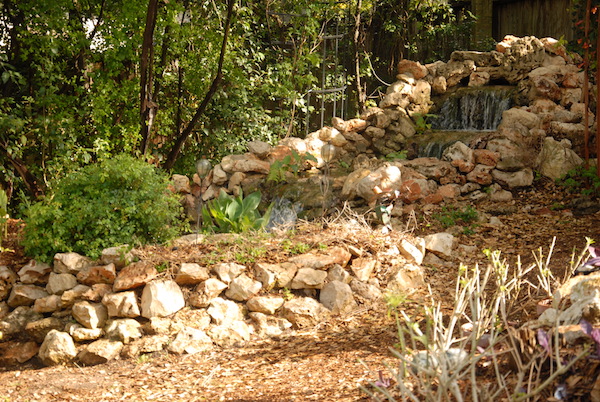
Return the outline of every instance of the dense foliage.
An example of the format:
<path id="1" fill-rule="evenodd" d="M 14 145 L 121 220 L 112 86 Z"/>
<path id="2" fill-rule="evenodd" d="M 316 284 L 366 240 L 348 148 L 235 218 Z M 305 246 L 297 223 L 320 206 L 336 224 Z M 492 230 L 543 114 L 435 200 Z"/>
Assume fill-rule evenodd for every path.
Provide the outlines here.
<path id="1" fill-rule="evenodd" d="M 55 253 L 73 251 L 95 258 L 99 256 L 102 249 L 126 243 L 133 245 L 165 242 L 175 237 L 181 229 L 180 217 L 181 209 L 177 196 L 168 190 L 169 178 L 151 165 L 126 155 L 120 155 L 99 163 L 89 165 L 68 175 L 54 186 L 54 194 L 28 207 L 23 244 L 27 254 L 45 260 L 50 260 Z"/>

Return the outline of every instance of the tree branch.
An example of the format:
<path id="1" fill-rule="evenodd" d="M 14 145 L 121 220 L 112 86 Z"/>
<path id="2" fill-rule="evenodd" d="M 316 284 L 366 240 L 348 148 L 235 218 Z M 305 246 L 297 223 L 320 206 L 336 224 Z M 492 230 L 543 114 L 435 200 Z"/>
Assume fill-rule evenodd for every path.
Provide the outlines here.
<path id="1" fill-rule="evenodd" d="M 204 113 L 209 103 L 221 84 L 222 78 L 222 72 L 227 45 L 228 41 L 231 22 L 233 15 L 233 7 L 236 0 L 228 0 L 227 7 L 227 12 L 222 43 L 218 64 L 217 71 L 209 88 L 204 98 L 190 121 L 177 138 L 163 166 L 166 170 L 171 170 L 178 157 L 183 145 Z"/>

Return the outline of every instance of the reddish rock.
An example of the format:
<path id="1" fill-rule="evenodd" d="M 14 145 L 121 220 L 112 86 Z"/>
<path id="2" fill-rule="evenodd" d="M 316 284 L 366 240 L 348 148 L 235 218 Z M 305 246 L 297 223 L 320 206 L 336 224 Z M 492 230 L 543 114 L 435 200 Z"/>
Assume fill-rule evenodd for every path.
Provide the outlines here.
<path id="1" fill-rule="evenodd" d="M 490 172 L 493 168 L 491 166 L 481 165 L 477 165 L 473 171 L 467 174 L 466 178 L 469 182 L 473 182 L 485 186 L 491 184 L 493 180 L 492 176 Z"/>
<path id="2" fill-rule="evenodd" d="M 402 201 L 408 203 L 412 203 L 416 201 L 422 197 L 423 191 L 420 185 L 416 181 L 412 180 L 405 180 L 401 185 L 400 189 L 401 197 Z"/>
<path id="3" fill-rule="evenodd" d="M 447 184 L 449 185 L 444 185 L 439 187 L 437 193 L 438 193 L 444 197 L 442 198 L 455 198 L 459 196 L 460 194 L 460 186 L 456 184 Z"/>
<path id="4" fill-rule="evenodd" d="M 461 173 L 468 173 L 472 171 L 474 169 L 475 165 L 474 163 L 470 162 L 460 159 L 451 162 L 452 166 L 456 167 Z"/>
<path id="5" fill-rule="evenodd" d="M 145 262 L 136 262 L 127 266 L 120 271 L 113 285 L 113 291 L 117 292 L 137 288 L 143 286 L 158 276 L 158 272 L 152 264 Z"/>
<path id="6" fill-rule="evenodd" d="M 116 269 L 115 264 L 112 263 L 107 265 L 97 266 L 88 267 L 81 270 L 77 275 L 77 279 L 79 282 L 89 286 L 96 284 L 110 284 L 114 283 L 116 276 Z"/>
<path id="7" fill-rule="evenodd" d="M 475 159 L 475 163 L 478 164 L 490 166 L 495 167 L 500 159 L 500 153 L 496 152 L 485 149 L 476 149 L 474 151 Z"/>
<path id="8" fill-rule="evenodd" d="M 38 354 L 39 346 L 36 342 L 30 341 L 28 342 L 12 342 L 0 343 L 0 365 L 5 366 L 13 366 L 24 363 Z"/>
<path id="9" fill-rule="evenodd" d="M 421 79 L 426 76 L 428 72 L 426 67 L 422 65 L 418 62 L 413 61 L 404 59 L 399 62 L 398 65 L 397 70 L 399 74 L 410 73 L 417 80 Z"/>
<path id="10" fill-rule="evenodd" d="M 422 201 L 425 204 L 437 204 L 441 203 L 444 199 L 444 197 L 439 192 L 425 196 Z"/>
<path id="11" fill-rule="evenodd" d="M 292 155 L 292 151 L 290 147 L 283 145 L 276 145 L 278 146 L 273 147 L 267 159 L 270 163 L 283 160 L 286 156 L 290 156 Z"/>

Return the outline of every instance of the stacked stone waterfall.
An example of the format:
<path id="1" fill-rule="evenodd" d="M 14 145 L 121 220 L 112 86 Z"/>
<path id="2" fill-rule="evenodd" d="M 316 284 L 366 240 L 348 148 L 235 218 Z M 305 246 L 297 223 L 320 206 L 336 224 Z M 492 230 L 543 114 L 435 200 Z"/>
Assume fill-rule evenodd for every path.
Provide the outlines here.
<path id="1" fill-rule="evenodd" d="M 247 154 L 226 156 L 202 182 L 195 176 L 193 185 L 186 190 L 188 212 L 194 220 L 199 193 L 206 200 L 216 197 L 221 189 L 236 195 L 242 188 L 246 194 L 260 188 L 273 162 L 284 158 L 294 150 L 300 154 L 309 153 L 317 159 L 317 163 L 307 162 L 300 168 L 307 170 L 323 167 L 320 151 L 325 142 L 337 148 L 336 159 L 345 162 L 352 170 L 348 175 L 336 178 L 332 185 L 333 193 L 341 199 L 374 202 L 373 188 L 380 184 L 385 171 L 391 166 L 397 167 L 399 173 L 393 183 L 394 189 L 400 190 L 404 203 L 439 203 L 446 199 L 463 196 L 475 201 L 489 196 L 496 200 L 505 200 L 511 197 L 510 190 L 531 185 L 536 171 L 553 179 L 559 178 L 581 163 L 584 132 L 583 74 L 565 48 L 554 39 L 520 38 L 508 36 L 490 52 L 455 51 L 448 62 L 440 61 L 425 65 L 407 60 L 399 62 L 397 81 L 390 86 L 378 107 L 370 108 L 358 118 L 347 120 L 333 118 L 332 124 L 308 135 L 306 139 L 286 138 L 274 147 L 259 141 L 249 142 Z M 467 140 L 457 142 L 443 153 L 441 158 L 418 158 L 406 161 L 384 162 L 381 157 L 399 152 L 413 150 L 419 136 L 415 122 L 417 117 L 431 112 L 434 97 L 454 92 L 463 87 L 480 88 L 498 84 L 515 86 L 515 106 L 504 111 L 498 129 Z M 300 202 L 306 210 L 320 209 L 324 203 L 314 174 L 298 178 L 290 177 L 290 181 L 298 181 L 304 190 L 288 196 Z M 595 115 L 589 110 L 589 128 L 594 129 Z"/>

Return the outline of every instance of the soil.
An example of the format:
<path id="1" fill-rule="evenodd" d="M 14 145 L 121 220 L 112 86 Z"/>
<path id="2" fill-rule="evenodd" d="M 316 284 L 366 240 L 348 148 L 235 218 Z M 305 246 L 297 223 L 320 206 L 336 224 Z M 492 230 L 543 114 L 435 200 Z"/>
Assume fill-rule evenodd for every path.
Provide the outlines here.
<path id="1" fill-rule="evenodd" d="M 241 348 L 219 349 L 194 355 L 176 356 L 165 353 L 156 353 L 129 360 L 117 360 L 100 366 L 82 367 L 75 365 L 43 367 L 35 358 L 21 366 L 0 368 L 0 399 L 8 401 L 166 401 L 202 401 L 225 400 L 248 401 L 346 401 L 371 400 L 360 388 L 378 379 L 380 373 L 388 373 L 386 366 L 395 367 L 398 363 L 389 350 L 398 340 L 396 324 L 383 303 L 365 303 L 352 314 L 332 319 L 310 330 L 296 331 L 274 339 L 253 341 Z M 146 257 L 175 264 L 201 257 L 208 263 L 217 256 L 222 260 L 239 258 L 281 261 L 291 252 L 289 244 L 332 245 L 350 242 L 374 252 L 380 252 L 403 235 L 422 235 L 448 230 L 457 236 L 462 246 L 447 264 L 425 265 L 427 281 L 434 297 L 446 310 L 452 307 L 458 264 L 487 264 L 482 249 L 499 250 L 513 267 L 519 255 L 524 265 L 533 262 L 532 252 L 542 248 L 546 256 L 554 237 L 556 237 L 551 266 L 556 279 L 571 276 L 570 260 L 574 250 L 579 255 L 588 237 L 600 241 L 600 214 L 589 209 L 568 208 L 577 195 L 570 194 L 547 180 L 537 180 L 534 187 L 514 193 L 514 200 L 504 203 L 483 202 L 471 205 L 481 214 L 498 217 L 503 225 L 458 222 L 450 228 L 444 228 L 435 216 L 445 211 L 439 206 L 417 209 L 411 220 L 406 213 L 401 222 L 396 222 L 391 235 L 366 235 L 351 229 L 342 234 L 333 221 L 321 229 L 315 225 L 300 225 L 292 236 L 258 238 L 247 244 L 242 241 L 208 241 L 200 245 L 181 248 L 149 247 L 141 251 Z M 597 363 L 578 366 L 578 379 L 569 376 L 571 400 L 593 400 L 590 393 L 594 384 L 599 389 Z M 12 220 L 0 256 L 0 264 L 16 269 L 28 262 L 18 242 L 22 222 Z M 522 296 L 514 316 L 516 326 L 536 317 L 535 304 L 545 296 L 541 292 Z M 411 294 L 401 308 L 408 314 L 418 318 L 421 306 L 429 300 L 424 289 Z M 543 400 L 551 397 L 552 390 L 540 395 Z M 456 202 L 457 209 L 470 204 Z M 223 254 L 223 244 L 229 244 L 229 250 Z M 482 376 L 494 376 L 484 370 Z"/>

